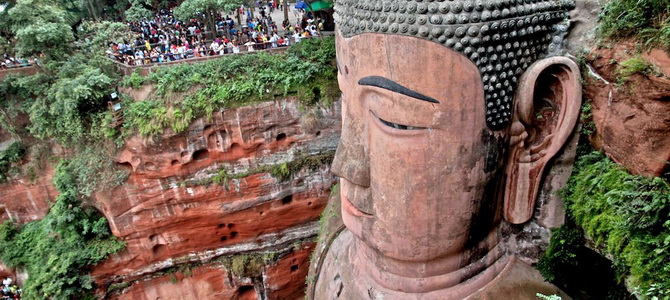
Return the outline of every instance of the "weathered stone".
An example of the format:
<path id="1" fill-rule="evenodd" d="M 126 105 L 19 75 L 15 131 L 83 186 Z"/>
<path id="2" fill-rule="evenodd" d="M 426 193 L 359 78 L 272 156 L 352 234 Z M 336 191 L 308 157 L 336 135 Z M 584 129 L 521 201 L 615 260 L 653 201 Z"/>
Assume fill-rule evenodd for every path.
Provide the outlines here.
<path id="1" fill-rule="evenodd" d="M 52 167 L 41 171 L 41 175 L 36 177 L 34 182 L 30 182 L 27 178 L 12 180 L 4 184 L 0 184 L 0 221 L 5 221 L 11 219 L 18 224 L 22 224 L 31 221 L 39 219 L 45 216 L 58 193 L 54 186 L 51 183 L 54 171 Z"/>
<path id="2" fill-rule="evenodd" d="M 195 266 L 182 268 L 176 271 L 136 281 L 129 284 L 116 284 L 117 290 L 110 290 L 107 299 L 133 299 L 137 300 L 170 299 L 178 300 L 185 299 L 236 299 L 245 300 L 268 299 L 300 299 L 304 294 L 304 282 L 309 266 L 309 256 L 313 249 L 315 243 L 302 243 L 300 248 L 278 259 L 274 264 L 262 267 L 261 273 L 262 281 L 254 282 L 250 278 L 240 277 L 228 270 L 224 264 L 218 261 Z"/>
<path id="3" fill-rule="evenodd" d="M 333 150 L 338 138 L 336 111 L 321 111 L 320 124 L 310 127 L 311 132 L 305 132 L 304 114 L 298 110 L 296 101 L 278 101 L 214 113 L 211 121 L 197 120 L 183 133 L 175 135 L 166 132 L 160 139 L 150 141 L 137 137 L 128 140 L 124 149 L 118 156 L 118 163 L 133 171 L 126 183 L 110 192 L 96 194 L 95 204 L 108 219 L 113 233 L 127 243 L 127 249 L 95 267 L 93 274 L 102 287 L 114 282 L 135 280 L 166 268 L 243 252 L 256 252 L 279 247 L 316 235 L 315 224 L 326 203 L 330 187 L 334 181 L 327 164 L 297 173 L 289 180 L 282 182 L 268 173 L 268 169 L 303 157 Z M 265 292 L 292 295 L 302 292 L 307 269 L 302 257 L 296 257 L 296 263 L 302 271 L 287 277 L 292 283 L 271 276 L 286 276 L 281 271 L 273 271 L 267 280 L 278 290 L 268 286 L 262 287 Z M 212 177 L 225 174 L 218 183 L 212 183 Z M 214 288 L 210 294 L 223 293 L 220 288 Z"/>
<path id="4" fill-rule="evenodd" d="M 570 29 L 566 37 L 566 45 L 568 50 L 573 53 L 579 53 L 582 51 L 589 50 L 594 46 L 596 38 L 596 32 L 598 17 L 602 9 L 602 3 L 596 0 L 575 0 L 576 8 L 570 11 Z"/>
<path id="5" fill-rule="evenodd" d="M 346 229 L 328 223 L 319 242 L 312 275 L 317 279 L 308 291 L 308 299 L 340 298 L 345 299 L 498 299 L 505 297 L 517 299 L 535 299 L 537 292 L 561 293 L 557 288 L 545 283 L 537 272 L 516 258 L 516 248 L 507 246 L 502 217 L 512 224 L 523 224 L 531 220 L 545 168 L 562 148 L 571 135 L 579 113 L 581 98 L 580 76 L 576 63 L 564 57 L 553 57 L 535 62 L 531 59 L 520 58 L 527 71 L 519 77 L 518 89 L 509 90 L 516 102 L 510 129 L 494 130 L 486 120 L 490 112 L 504 114 L 494 106 L 480 105 L 486 90 L 495 91 L 503 76 L 491 73 L 483 76 L 479 67 L 460 53 L 431 41 L 392 34 L 362 33 L 347 38 L 336 33 L 340 86 L 343 90 L 343 131 L 332 169 L 340 178 L 340 194 L 342 221 Z M 547 240 L 547 229 L 529 231 L 530 239 Z M 519 46 L 529 52 L 533 42 L 522 39 Z M 492 56 L 495 63 L 488 66 L 499 71 L 505 68 Z"/>
<path id="6" fill-rule="evenodd" d="M 658 76 L 651 72 L 644 74 L 637 73 L 630 76 L 624 81 L 618 71 L 622 68 L 615 62 L 622 62 L 631 58 L 635 52 L 635 46 L 631 43 L 619 43 L 610 48 L 595 49 L 588 58 L 593 69 L 594 75 L 588 76 L 585 88 L 585 98 L 592 101 L 593 118 L 597 131 L 591 138 L 593 144 L 604 152 L 616 162 L 624 166 L 633 173 L 651 176 L 659 176 L 667 169 L 670 158 L 670 97 L 670 79 L 664 76 Z M 658 55 L 656 51 L 646 56 L 662 70 L 667 69 L 667 56 Z"/>
<path id="7" fill-rule="evenodd" d="M 215 112 L 210 120 L 196 119 L 184 133 L 174 134 L 168 129 L 165 134 L 149 140 L 138 136 L 128 139 L 116 157 L 117 164 L 131 173 L 125 183 L 111 190 L 97 192 L 87 204 L 95 206 L 108 220 L 113 234 L 126 243 L 126 249 L 94 267 L 92 274 L 102 296 L 112 284 L 121 288 L 109 294 L 111 298 L 126 299 L 243 299 L 255 299 L 262 296 L 271 299 L 292 299 L 304 293 L 304 284 L 313 243 L 303 241 L 313 239 L 317 232 L 317 222 L 335 179 L 330 173 L 328 160 L 307 163 L 302 170 L 293 170 L 289 180 L 280 180 L 269 173 L 273 169 L 279 169 L 282 164 L 292 165 L 304 158 L 320 154 L 326 158 L 331 157 L 339 138 L 340 124 L 338 106 L 331 108 L 298 109 L 298 100 L 289 99 Z M 33 184 L 16 179 L 0 187 L 2 219 L 12 218 L 21 223 L 44 217 L 57 194 L 51 183 L 53 170 L 47 169 Z M 215 262 L 218 258 L 245 253 L 258 254 L 279 252 L 281 256 L 276 265 L 263 266 L 263 276 L 257 278 L 237 277 Z M 191 267 L 192 276 L 183 273 L 163 274 L 163 272 Z M 13 270 L 1 268 L 11 275 Z"/>

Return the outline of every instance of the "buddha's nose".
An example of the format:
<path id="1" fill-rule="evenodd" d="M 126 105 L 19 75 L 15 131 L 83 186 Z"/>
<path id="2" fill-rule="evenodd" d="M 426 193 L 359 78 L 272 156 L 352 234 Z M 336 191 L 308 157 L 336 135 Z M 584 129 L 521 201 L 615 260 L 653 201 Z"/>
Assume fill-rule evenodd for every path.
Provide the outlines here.
<path id="1" fill-rule="evenodd" d="M 343 122 L 341 138 L 330 170 L 336 175 L 347 180 L 352 183 L 364 187 L 369 187 L 370 183 L 370 176 L 368 150 L 366 152 L 364 129 L 365 124 L 359 120 L 353 119 L 351 115 L 348 115 L 343 106 Z"/>

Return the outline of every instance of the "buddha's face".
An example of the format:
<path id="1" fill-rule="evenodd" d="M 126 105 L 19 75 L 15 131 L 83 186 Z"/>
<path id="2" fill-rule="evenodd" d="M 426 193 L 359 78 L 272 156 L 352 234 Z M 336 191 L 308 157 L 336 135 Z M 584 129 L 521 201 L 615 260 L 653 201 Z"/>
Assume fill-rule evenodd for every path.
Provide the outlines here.
<path id="1" fill-rule="evenodd" d="M 461 54 L 436 43 L 416 38 L 394 35 L 367 33 L 348 38 L 337 37 L 338 80 L 343 93 L 342 109 L 343 125 L 341 141 L 333 164 L 333 172 L 341 177 L 340 184 L 343 219 L 347 227 L 362 241 L 385 256 L 406 261 L 427 261 L 474 249 L 496 226 L 499 221 L 500 197 L 498 191 L 502 183 L 500 173 L 507 141 L 504 132 L 494 132 L 488 129 L 485 120 L 485 102 L 480 73 L 474 64 Z"/>

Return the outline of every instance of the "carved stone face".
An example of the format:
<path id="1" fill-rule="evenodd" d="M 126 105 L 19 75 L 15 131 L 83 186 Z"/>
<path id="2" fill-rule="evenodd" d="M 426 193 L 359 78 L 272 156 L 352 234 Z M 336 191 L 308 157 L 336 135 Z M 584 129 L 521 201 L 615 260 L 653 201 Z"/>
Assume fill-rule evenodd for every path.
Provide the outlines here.
<path id="1" fill-rule="evenodd" d="M 445 262 L 453 268 L 467 264 L 459 259 L 459 254 L 481 248 L 500 220 L 500 170 L 505 157 L 506 131 L 492 131 L 487 128 L 481 76 L 477 67 L 463 55 L 436 43 L 412 37 L 371 33 L 365 33 L 349 38 L 337 37 L 338 80 L 343 94 L 342 110 L 343 120 L 342 136 L 332 169 L 341 178 L 340 187 L 344 222 L 357 238 L 383 256 L 403 261 L 424 262 L 439 258 L 447 258 Z"/>

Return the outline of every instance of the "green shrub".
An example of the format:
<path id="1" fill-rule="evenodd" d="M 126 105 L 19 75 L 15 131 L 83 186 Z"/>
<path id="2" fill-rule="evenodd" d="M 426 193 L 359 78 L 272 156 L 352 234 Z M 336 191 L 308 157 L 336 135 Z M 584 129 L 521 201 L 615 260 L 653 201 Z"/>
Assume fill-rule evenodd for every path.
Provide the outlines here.
<path id="1" fill-rule="evenodd" d="M 72 156 L 69 160 L 65 160 L 60 163 L 60 166 L 68 169 L 68 176 L 71 176 L 75 183 L 77 188 L 77 193 L 81 196 L 88 197 L 94 192 L 100 189 L 106 189 L 115 187 L 121 184 L 127 179 L 128 175 L 125 171 L 118 169 L 110 156 L 98 145 L 88 145 L 79 149 L 77 154 Z"/>
<path id="2" fill-rule="evenodd" d="M 111 254 L 124 248 L 124 244 L 111 235 L 108 227 L 107 220 L 94 209 L 83 207 L 76 178 L 69 165 L 62 163 L 56 167 L 53 182 L 59 194 L 50 210 L 42 220 L 34 221 L 17 228 L 9 221 L 0 225 L 0 259 L 11 267 L 24 266 L 29 276 L 23 287 L 23 299 L 82 299 L 94 289 L 92 278 L 87 274 L 90 267 L 101 261 Z"/>
<path id="3" fill-rule="evenodd" d="M 210 117 L 214 111 L 224 108 L 232 108 L 270 100 L 290 94 L 296 94 L 303 105 L 330 105 L 339 95 L 336 77 L 334 42 L 333 38 L 307 39 L 293 46 L 286 53 L 278 54 L 259 53 L 236 56 L 226 56 L 200 63 L 175 65 L 159 68 L 147 76 L 143 82 L 155 84 L 154 94 L 149 99 L 142 101 L 129 101 L 124 104 L 125 129 L 136 131 L 143 135 L 153 135 L 162 133 L 164 128 L 170 128 L 177 133 L 185 130 L 192 120 L 200 116 Z M 138 82 L 127 77 L 123 82 Z"/>
<path id="4" fill-rule="evenodd" d="M 551 241 L 547 249 L 537 265 L 538 269 L 546 279 L 562 286 L 568 285 L 563 275 L 570 272 L 570 269 L 575 269 L 580 267 L 580 262 L 577 258 L 578 254 L 585 243 L 582 230 L 568 224 L 560 227 L 552 231 Z"/>
<path id="5" fill-rule="evenodd" d="M 8 178 L 8 174 L 13 164 L 18 162 L 22 159 L 25 154 L 25 149 L 24 145 L 20 142 L 14 142 L 6 149 L 0 152 L 0 182 L 5 182 Z"/>
<path id="6" fill-rule="evenodd" d="M 561 297 L 557 295 L 546 295 L 539 293 L 538 293 L 535 295 L 539 298 L 537 299 L 548 300 L 562 300 L 562 297 Z"/>
<path id="7" fill-rule="evenodd" d="M 267 266 L 275 264 L 280 257 L 279 253 L 273 252 L 266 253 L 251 253 L 239 254 L 223 257 L 219 259 L 229 272 L 238 277 L 246 277 L 255 278 L 263 275 L 263 269 Z"/>
<path id="8" fill-rule="evenodd" d="M 219 169 L 212 177 L 196 180 L 190 180 L 182 182 L 183 186 L 190 186 L 207 185 L 212 183 L 226 186 L 231 179 L 240 179 L 254 174 L 265 173 L 269 173 L 279 181 L 284 181 L 288 180 L 295 174 L 304 169 L 314 170 L 325 165 L 331 165 L 335 151 L 328 151 L 319 154 L 299 156 L 295 159 L 291 161 L 283 163 L 257 166 L 245 172 L 234 174 L 229 174 L 225 168 Z"/>
<path id="9" fill-rule="evenodd" d="M 576 164 L 576 171 L 570 179 L 568 188 L 564 192 L 570 214 L 574 217 L 576 224 L 583 228 L 586 234 L 604 252 L 612 256 L 621 278 L 629 274 L 629 284 L 647 292 L 653 287 L 656 294 L 641 297 L 662 296 L 670 290 L 670 185 L 663 178 L 650 178 L 630 174 L 600 153 L 595 152 L 584 156 Z"/>
<path id="10" fill-rule="evenodd" d="M 652 66 L 640 56 L 636 56 L 624 61 L 620 63 L 618 69 L 617 67 L 617 72 L 619 76 L 618 80 L 619 84 L 623 84 L 631 75 L 639 73 L 640 74 L 647 74 Z"/>
<path id="11" fill-rule="evenodd" d="M 136 70 L 130 75 L 126 77 L 125 76 L 123 80 L 120 84 L 125 87 L 130 87 L 134 89 L 138 89 L 144 84 L 145 78 L 139 74 L 140 73 Z"/>
<path id="12" fill-rule="evenodd" d="M 290 173 L 287 163 L 283 163 L 275 166 L 271 169 L 270 173 L 275 177 L 282 181 L 289 177 Z"/>
<path id="13" fill-rule="evenodd" d="M 113 283 L 108 286 L 107 291 L 108 294 L 115 291 L 120 290 L 122 290 L 127 287 L 131 285 L 130 284 L 129 282 L 122 282 L 118 283 Z"/>
<path id="14" fill-rule="evenodd" d="M 220 169 L 216 175 L 212 177 L 212 181 L 214 184 L 221 185 L 227 185 L 228 181 L 229 181 L 230 177 L 227 172 L 226 169 L 222 168 L 223 169 Z"/>
<path id="15" fill-rule="evenodd" d="M 666 0 L 613 0 L 606 3 L 600 16 L 599 33 L 606 37 L 615 38 L 637 37 L 642 40 L 646 45 L 658 45 L 666 47 L 670 46 L 670 3 Z"/>
<path id="16" fill-rule="evenodd" d="M 583 101 L 581 108 L 580 118 L 579 121 L 581 126 L 580 130 L 580 134 L 588 136 L 592 134 L 596 131 L 596 127 L 593 121 L 592 104 L 590 100 Z"/>

